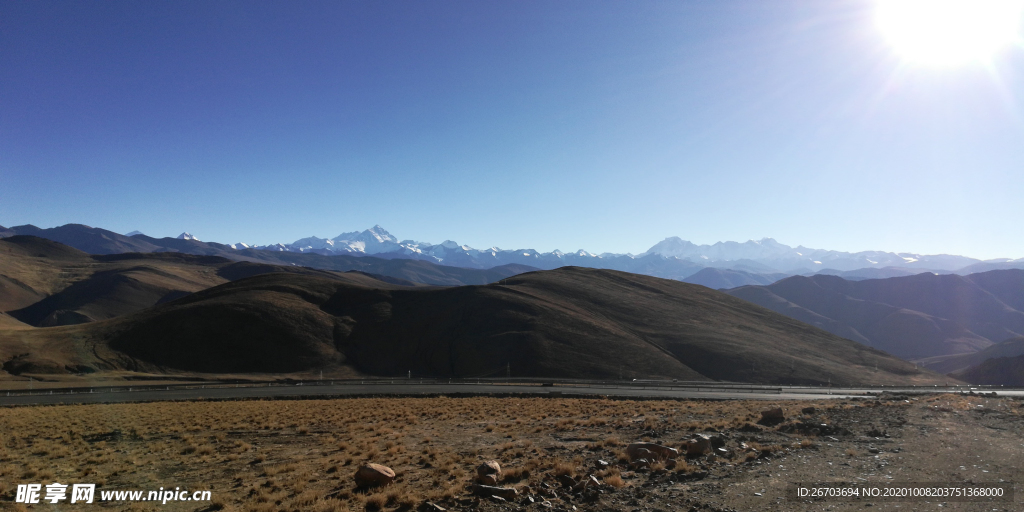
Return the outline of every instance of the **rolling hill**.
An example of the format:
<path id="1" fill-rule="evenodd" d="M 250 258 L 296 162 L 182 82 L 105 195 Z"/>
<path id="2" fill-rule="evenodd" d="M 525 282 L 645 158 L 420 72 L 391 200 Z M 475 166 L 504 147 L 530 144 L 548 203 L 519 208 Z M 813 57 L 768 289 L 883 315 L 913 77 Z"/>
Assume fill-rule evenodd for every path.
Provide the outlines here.
<path id="1" fill-rule="evenodd" d="M 988 359 L 977 365 L 951 374 L 955 378 L 974 384 L 983 385 L 999 385 L 1017 387 L 1024 387 L 1024 355 L 1009 357 L 999 357 Z"/>
<path id="2" fill-rule="evenodd" d="M 521 274 L 490 285 L 441 288 L 400 286 L 357 273 L 329 275 L 271 273 L 248 277 L 117 318 L 80 325 L 0 332 L 0 345 L 8 372 L 118 371 L 237 373 L 242 372 L 292 372 L 323 368 L 377 375 L 469 376 L 510 372 L 515 376 L 612 378 L 653 377 L 783 383 L 938 383 L 945 378 L 890 356 L 706 287 L 614 271 L 567 267 L 556 270 Z"/>
<path id="3" fill-rule="evenodd" d="M 486 284 L 529 269 L 512 266 L 483 270 L 444 267 L 421 261 L 311 255 L 297 254 L 278 264 L 248 261 L 234 261 L 221 257 L 172 252 L 135 253 L 92 255 L 47 239 L 20 235 L 0 239 L 0 311 L 22 323 L 43 327 L 75 324 L 111 318 L 136 311 L 226 282 L 263 273 L 280 272 L 328 276 L 343 272 L 360 272 L 378 280 L 406 286 L 422 286 L 423 282 L 440 285 Z M 301 266 L 295 262 L 309 259 L 322 260 L 319 265 L 337 270 L 322 270 Z"/>
<path id="4" fill-rule="evenodd" d="M 727 291 L 732 295 L 822 328 L 836 334 L 880 349 L 906 359 L 921 359 L 938 356 L 977 352 L 997 342 L 1024 334 L 1024 311 L 1019 310 L 1024 292 L 1024 270 L 998 270 L 969 276 L 924 274 L 894 278 L 851 281 L 830 275 L 796 276 L 765 286 L 746 286 Z"/>
<path id="5" fill-rule="evenodd" d="M 1017 337 L 994 344 L 978 352 L 936 357 L 921 360 L 917 362 L 927 368 L 940 373 L 953 373 L 963 371 L 973 366 L 979 365 L 989 359 L 998 358 L 1014 357 L 1024 355 L 1024 337 Z"/>

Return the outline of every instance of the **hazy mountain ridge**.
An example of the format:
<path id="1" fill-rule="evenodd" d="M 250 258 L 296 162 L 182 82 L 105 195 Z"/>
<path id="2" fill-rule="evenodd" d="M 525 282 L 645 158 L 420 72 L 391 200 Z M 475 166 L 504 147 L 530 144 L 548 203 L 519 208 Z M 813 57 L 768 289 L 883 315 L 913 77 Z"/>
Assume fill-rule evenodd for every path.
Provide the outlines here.
<path id="1" fill-rule="evenodd" d="M 992 271 L 966 276 L 925 273 L 912 276 L 852 281 L 829 275 L 794 276 L 766 286 L 745 286 L 729 290 L 728 293 L 847 338 L 867 344 L 906 359 L 920 359 L 980 351 L 995 343 L 1024 334 L 1024 311 L 1017 309 L 1024 301 L 1024 269 Z"/>
<path id="2" fill-rule="evenodd" d="M 975 353 L 936 357 L 918 361 L 922 366 L 941 373 L 948 373 L 961 372 L 983 363 L 989 359 L 1004 357 L 1016 357 L 1024 355 L 1024 337 L 1016 337 L 999 342 Z"/>
<path id="3" fill-rule="evenodd" d="M 705 268 L 727 269 L 749 274 L 746 279 L 738 279 L 742 274 L 731 273 L 729 280 L 709 281 L 710 285 L 723 287 L 733 284 L 762 284 L 766 278 L 778 279 L 787 275 L 835 274 L 850 279 L 882 278 L 928 272 L 961 274 L 1001 268 L 1024 268 L 1024 258 L 983 261 L 963 256 L 945 255 L 927 255 L 873 251 L 853 253 L 786 246 L 770 238 L 744 242 L 721 242 L 711 245 L 697 245 L 676 237 L 669 237 L 639 255 L 606 253 L 597 254 L 583 250 L 568 253 L 557 251 L 544 253 L 531 249 L 504 250 L 496 247 L 480 250 L 448 240 L 438 244 L 399 239 L 378 225 L 366 230 L 342 233 L 333 238 L 306 237 L 287 244 L 280 243 L 262 246 L 239 243 L 226 244 L 200 241 L 186 231 L 176 238 L 153 238 L 140 233 L 127 236 L 83 225 L 70 224 L 56 228 L 42 229 L 29 225 L 0 230 L 0 237 L 12 234 L 27 234 L 51 239 L 93 254 L 170 251 L 219 256 L 240 260 L 274 261 L 275 257 L 245 252 L 255 250 L 265 253 L 293 253 L 326 256 L 370 256 L 388 260 L 403 259 L 424 261 L 453 267 L 486 269 L 507 265 L 522 265 L 545 270 L 571 266 L 617 270 L 683 281 Z"/>
<path id="4" fill-rule="evenodd" d="M 803 246 L 793 247 L 778 242 L 771 238 L 742 242 L 719 242 L 712 245 L 697 245 L 676 237 L 669 237 L 655 245 L 644 254 L 656 254 L 709 262 L 748 259 L 781 271 L 796 273 L 815 272 L 825 268 L 846 271 L 867 268 L 902 267 L 924 270 L 935 270 L 954 271 L 964 267 L 983 262 L 979 259 L 952 255 L 925 255 L 910 253 L 896 253 L 880 251 L 864 251 L 855 253 L 809 248 Z"/>
<path id="5" fill-rule="evenodd" d="M 814 273 L 827 268 L 840 272 L 862 269 L 906 268 L 919 271 L 955 271 L 973 265 L 1024 266 L 1024 259 L 1014 260 L 1003 259 L 987 262 L 969 257 L 943 254 L 931 255 L 877 251 L 864 251 L 856 253 L 788 246 L 770 238 L 742 242 L 721 242 L 711 245 L 697 245 L 676 237 L 669 237 L 639 255 L 606 253 L 599 255 L 582 249 L 571 253 L 556 251 L 542 253 L 531 249 L 503 250 L 496 247 L 480 250 L 448 240 L 437 245 L 410 240 L 400 241 L 377 224 L 364 232 L 344 233 L 332 239 L 309 237 L 291 243 L 274 245 L 279 250 L 378 254 L 394 253 L 413 258 L 425 258 L 460 266 L 484 267 L 504 263 L 519 263 L 547 269 L 563 265 L 572 265 L 633 271 L 629 262 L 656 255 L 666 259 L 690 262 L 695 267 L 731 268 L 754 273 L 784 273 L 795 274 Z M 745 264 L 747 268 L 737 267 Z"/>

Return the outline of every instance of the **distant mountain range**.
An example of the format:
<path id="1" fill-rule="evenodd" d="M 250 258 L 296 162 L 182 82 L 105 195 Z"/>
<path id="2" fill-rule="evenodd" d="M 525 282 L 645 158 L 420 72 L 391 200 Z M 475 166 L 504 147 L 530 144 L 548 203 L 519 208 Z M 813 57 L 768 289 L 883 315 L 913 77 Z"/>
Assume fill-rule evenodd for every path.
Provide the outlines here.
<path id="1" fill-rule="evenodd" d="M 16 236 L 0 239 L 0 377 L 61 379 L 72 375 L 123 376 L 125 372 L 198 377 L 245 373 L 364 375 L 462 377 L 497 375 L 592 378 L 674 378 L 684 380 L 721 380 L 787 384 L 933 384 L 945 381 L 941 375 L 706 287 L 623 272 L 575 267 L 529 272 L 479 286 L 427 287 L 402 279 L 358 272 L 336 272 L 168 252 L 92 255 L 40 237 Z M 453 268 L 422 261 L 285 253 L 294 258 L 323 258 L 433 267 L 438 272 Z M 455 269 L 478 280 L 494 270 Z"/>
<path id="2" fill-rule="evenodd" d="M 706 341 L 720 344 L 743 338 L 760 321 L 777 324 L 776 312 L 806 325 L 807 333 L 824 331 L 917 362 L 924 367 L 972 382 L 991 382 L 979 368 L 988 368 L 1004 382 L 1015 382 L 1023 367 L 1015 358 L 1024 353 L 1024 269 L 997 270 L 966 275 L 922 273 L 908 276 L 880 277 L 895 270 L 836 271 L 852 277 L 879 277 L 857 281 L 832 275 L 784 276 L 706 267 L 685 279 L 721 289 L 753 308 L 730 320 L 740 303 L 705 288 L 629 274 L 567 267 L 517 291 L 534 296 L 522 304 L 518 298 L 495 309 L 493 319 L 519 319 L 509 332 L 550 332 L 551 340 L 572 341 L 560 331 L 564 327 L 591 340 L 653 336 L 659 339 L 688 340 L 714 318 L 716 334 Z M 40 327 L 63 328 L 123 318 L 241 280 L 264 274 L 294 274 L 294 278 L 349 282 L 379 290 L 432 288 L 426 285 L 510 285 L 512 277 L 537 269 L 514 263 L 488 269 L 461 268 L 412 259 L 234 248 L 189 237 L 155 239 L 141 234 L 129 237 L 99 229 L 72 225 L 41 232 L 82 246 L 122 252 L 91 254 L 45 238 L 17 234 L 0 239 L 0 331 L 7 330 L 0 352 L 16 358 L 3 365 L 8 373 L 91 366 L 95 362 L 68 359 L 62 365 L 22 356 L 37 341 L 66 343 L 59 331 L 33 331 Z M 682 345 L 672 349 L 676 362 L 662 360 L 640 372 L 652 375 L 721 379 L 752 379 L 762 382 L 819 382 L 822 369 L 805 368 L 795 375 L 742 374 L 748 363 L 760 373 L 762 364 L 788 364 L 785 357 L 774 362 L 762 351 L 730 369 L 705 361 L 712 346 Z M 460 291 L 451 296 L 466 298 L 466 309 L 438 311 L 404 318 L 364 340 L 401 338 L 412 344 L 415 331 L 404 331 L 412 322 L 423 327 L 445 316 L 444 325 L 456 330 L 477 301 L 490 297 L 486 292 Z M 389 298 L 357 292 L 340 318 L 374 325 Z M 602 315 L 620 315 L 614 325 L 600 322 L 584 329 L 560 313 L 537 324 L 536 307 L 568 299 L 565 307 L 595 321 Z M 671 294 L 684 303 L 699 296 L 711 299 L 705 306 L 717 312 L 705 319 L 686 307 L 652 315 Z M 153 339 L 183 318 L 153 323 L 139 339 Z M 378 367 L 364 359 L 353 368 L 361 372 L 388 374 L 399 369 Z M 578 375 L 609 375 L 615 367 L 594 363 Z M 461 376 L 490 368 L 489 359 L 449 373 Z M 278 277 L 266 292 L 290 289 L 290 277 Z M 365 346 L 344 351 L 349 362 L 356 362 Z M 352 326 L 347 324 L 334 327 L 335 342 Z M 607 287 L 627 281 L 631 284 L 609 296 Z M 394 302 L 395 316 L 413 303 Z M 534 375 L 554 375 L 544 362 Z M 416 294 L 431 302 L 450 295 Z M 782 351 L 791 341 L 780 340 L 770 351 Z M 441 365 L 419 370 L 444 375 Z M 759 286 L 733 286 L 748 280 L 760 280 Z M 140 359 L 154 361 L 157 355 L 138 352 Z M 227 335 L 217 322 L 214 337 Z M 578 293 L 594 295 L 578 304 Z M 335 351 L 308 353 L 336 357 Z M 424 344 L 416 350 L 441 350 Z M 117 345 L 132 353 L 134 345 Z M 821 334 L 806 334 L 821 343 Z M 213 313 L 196 309 L 201 318 Z M 573 284 L 555 284 L 567 277 Z M 258 333 L 245 327 L 246 337 Z M 296 369 L 313 367 L 299 362 Z M 806 381 L 809 371 L 819 375 Z M 306 292 L 294 292 L 307 301 Z"/>
<path id="3" fill-rule="evenodd" d="M 325 256 L 372 256 L 385 259 L 412 259 L 455 267 L 485 269 L 512 264 L 544 269 L 572 266 L 618 270 L 696 283 L 715 288 L 766 284 L 791 275 L 831 274 L 851 280 L 883 278 L 917 274 L 922 272 L 966 274 L 1004 268 L 1024 268 L 1024 258 L 983 261 L 963 256 L 947 255 L 927 255 L 870 251 L 854 253 L 786 246 L 770 238 L 744 242 L 721 242 L 711 245 L 697 245 L 676 237 L 667 238 L 640 255 L 607 253 L 597 254 L 583 250 L 567 253 L 556 251 L 543 253 L 533 249 L 502 250 L 496 247 L 480 250 L 448 240 L 438 244 L 399 239 L 378 225 L 366 230 L 343 233 L 333 238 L 306 237 L 290 243 L 258 246 L 241 243 L 227 244 L 204 242 L 186 232 L 175 238 L 154 238 L 135 232 L 125 235 L 77 224 L 44 229 L 28 225 L 0 229 L 0 236 L 29 235 L 50 239 L 93 254 L 167 251 L 220 256 L 238 260 L 252 259 L 267 261 L 267 256 L 254 257 L 251 251 L 306 254 Z M 730 272 L 697 274 L 707 268 Z"/>
<path id="4" fill-rule="evenodd" d="M 569 253 L 557 251 L 542 253 L 532 249 L 503 250 L 496 247 L 480 250 L 448 240 L 436 245 L 412 240 L 401 241 L 378 225 L 364 231 L 343 233 L 332 239 L 309 237 L 287 244 L 258 247 L 258 249 L 329 254 L 386 254 L 467 267 L 485 268 L 508 263 L 524 264 L 544 269 L 568 265 L 626 270 L 631 266 L 644 266 L 627 262 L 646 262 L 652 256 L 689 263 L 684 268 L 721 268 L 759 274 L 782 273 L 789 275 L 824 272 L 829 274 L 867 269 L 906 269 L 901 271 L 880 272 L 877 276 L 863 273 L 864 278 L 887 277 L 930 271 L 952 272 L 972 265 L 985 264 L 1009 264 L 1010 268 L 1024 268 L 1024 258 L 1016 260 L 1002 259 L 987 261 L 957 255 L 929 255 L 868 251 L 855 253 L 787 246 L 769 238 L 744 242 L 721 242 L 711 245 L 697 245 L 676 237 L 667 238 L 639 255 L 610 253 L 596 254 L 582 249 Z"/>

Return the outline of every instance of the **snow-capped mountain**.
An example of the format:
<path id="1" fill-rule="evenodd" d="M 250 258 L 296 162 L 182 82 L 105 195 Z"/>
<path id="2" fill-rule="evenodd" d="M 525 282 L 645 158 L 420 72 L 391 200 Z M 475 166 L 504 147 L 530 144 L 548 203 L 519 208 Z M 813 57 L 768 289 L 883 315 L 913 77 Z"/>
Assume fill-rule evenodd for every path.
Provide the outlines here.
<path id="1" fill-rule="evenodd" d="M 829 274 L 851 279 L 872 279 L 928 272 L 966 274 L 1005 269 L 1024 268 L 1024 258 L 1003 258 L 984 261 L 957 255 L 927 255 L 878 251 L 846 252 L 788 246 L 770 238 L 741 242 L 721 242 L 710 245 L 700 245 L 675 237 L 667 238 L 639 255 L 606 253 L 598 254 L 581 249 L 574 252 L 553 251 L 545 253 L 532 249 L 507 250 L 496 247 L 478 249 L 450 240 L 435 244 L 412 240 L 400 240 L 380 226 L 361 231 L 343 233 L 333 238 L 307 237 L 288 244 L 280 243 L 264 246 L 241 243 L 227 244 L 201 241 L 186 231 L 175 238 L 154 238 L 135 231 L 126 236 L 109 231 L 78 224 L 67 225 L 45 229 L 30 225 L 0 228 L 0 237 L 26 235 L 47 238 L 95 254 L 168 251 L 220 256 L 232 259 L 261 259 L 252 250 L 337 255 L 369 256 L 386 259 L 417 259 L 448 266 L 484 269 L 510 264 L 518 264 L 546 270 L 568 265 L 618 270 L 672 279 L 683 280 L 705 268 L 728 270 L 733 272 L 704 272 L 719 281 L 736 282 L 737 276 L 748 274 L 770 277 L 774 279 L 796 274 Z M 751 284 L 757 284 L 759 277 L 748 277 Z"/>
<path id="2" fill-rule="evenodd" d="M 557 250 L 545 253 L 530 249 L 504 250 L 496 247 L 480 250 L 449 240 L 437 244 L 399 239 L 377 224 L 366 231 L 343 233 L 333 238 L 306 237 L 289 244 L 255 247 L 264 250 L 302 252 L 310 252 L 327 255 L 338 254 L 371 255 L 390 259 L 399 258 L 419 259 L 450 266 L 484 268 L 513 263 L 548 269 L 569 265 L 620 270 L 676 279 L 682 279 L 705 267 L 723 268 L 762 274 L 786 273 L 791 274 L 848 271 L 860 269 L 897 267 L 910 269 L 947 272 L 981 262 L 977 259 L 947 255 L 926 255 L 872 251 L 853 253 L 788 246 L 770 238 L 740 242 L 721 242 L 711 245 L 698 245 L 677 237 L 667 238 L 640 255 L 605 253 L 599 255 L 582 249 L 568 253 Z"/>
<path id="3" fill-rule="evenodd" d="M 474 268 L 489 268 L 511 263 L 523 264 L 542 269 L 551 269 L 569 265 L 612 269 L 645 273 L 662 277 L 680 279 L 704 267 L 689 261 L 678 258 L 653 255 L 647 258 L 635 258 L 631 255 L 607 254 L 598 255 L 581 249 L 569 254 L 558 250 L 547 253 L 542 253 L 533 249 L 504 250 L 497 247 L 478 249 L 449 240 L 436 244 L 410 240 L 400 240 L 378 225 L 364 231 L 343 233 L 333 238 L 308 237 L 297 240 L 293 243 L 254 247 L 261 250 L 303 252 L 309 252 L 326 255 L 337 254 L 370 255 L 389 259 L 402 258 L 423 260 L 450 266 Z"/>
<path id="4" fill-rule="evenodd" d="M 843 271 L 868 268 L 903 267 L 930 270 L 952 271 L 981 261 L 973 258 L 950 255 L 926 255 L 907 253 L 894 253 L 879 251 L 866 251 L 854 253 L 816 249 L 799 246 L 794 248 L 769 238 L 744 242 L 721 242 L 711 245 L 697 245 L 676 237 L 670 237 L 657 244 L 644 254 L 658 254 L 664 256 L 671 256 L 710 263 L 749 260 L 782 271 L 817 271 L 823 269 L 831 269 Z"/>

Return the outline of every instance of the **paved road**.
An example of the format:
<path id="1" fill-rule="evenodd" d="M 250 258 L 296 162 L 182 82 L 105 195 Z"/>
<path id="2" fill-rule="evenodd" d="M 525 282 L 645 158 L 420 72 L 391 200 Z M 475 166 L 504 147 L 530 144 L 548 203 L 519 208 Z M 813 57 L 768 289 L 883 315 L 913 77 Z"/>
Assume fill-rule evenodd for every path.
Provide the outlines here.
<path id="1" fill-rule="evenodd" d="M 599 395 L 621 397 L 654 397 L 677 398 L 732 399 L 801 399 L 846 398 L 853 396 L 866 396 L 862 393 L 834 390 L 832 394 L 827 394 L 827 390 L 785 389 L 781 392 L 765 390 L 734 390 L 726 389 L 613 387 L 591 386 L 586 387 L 566 386 L 544 387 L 533 385 L 469 384 L 403 384 L 352 384 L 252 387 L 212 387 L 189 389 L 153 389 L 90 393 L 86 392 L 4 396 L 0 391 L 0 405 L 142 402 L 147 401 L 211 399 L 265 398 L 318 396 L 331 397 L 376 395 L 487 394 L 530 394 L 540 396 L 577 395 Z"/>
<path id="2" fill-rule="evenodd" d="M 858 388 L 854 389 L 789 387 L 759 388 L 702 387 L 684 386 L 671 388 L 657 387 L 590 385 L 586 386 L 558 385 L 552 387 L 524 384 L 469 383 L 455 384 L 376 383 L 370 384 L 345 383 L 330 385 L 284 385 L 237 387 L 219 385 L 207 387 L 127 390 L 42 394 L 46 391 L 26 395 L 12 391 L 8 397 L 0 390 L 0 405 L 26 405 L 104 403 L 163 401 L 172 400 L 325 397 L 405 395 L 506 394 L 526 394 L 538 396 L 581 395 L 628 397 L 722 399 L 798 400 L 862 397 L 871 395 L 881 390 Z M 1024 397 L 1024 390 L 995 389 L 999 396 Z M 933 391 L 928 388 L 886 389 L 898 393 L 919 393 Z"/>

